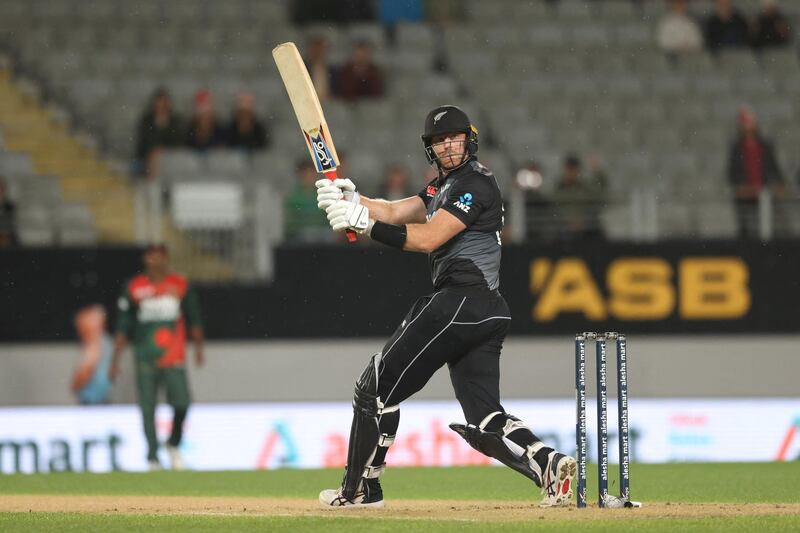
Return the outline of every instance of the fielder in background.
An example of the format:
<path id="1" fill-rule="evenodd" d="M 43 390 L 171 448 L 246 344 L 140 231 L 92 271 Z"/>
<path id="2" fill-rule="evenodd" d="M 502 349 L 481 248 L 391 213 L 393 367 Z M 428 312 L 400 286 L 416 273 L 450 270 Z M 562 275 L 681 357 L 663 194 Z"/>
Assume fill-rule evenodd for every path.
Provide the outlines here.
<path id="1" fill-rule="evenodd" d="M 81 344 L 81 352 L 80 359 L 72 377 L 71 388 L 81 405 L 99 405 L 107 403 L 112 384 L 109 378 L 109 370 L 113 350 L 111 337 L 106 330 L 106 312 L 103 306 L 99 304 L 93 304 L 80 309 L 75 316 L 75 325 Z"/>
<path id="2" fill-rule="evenodd" d="M 499 400 L 499 356 L 511 320 L 509 309 L 499 290 L 503 206 L 497 182 L 492 172 L 477 161 L 478 133 L 461 108 L 443 105 L 427 114 L 422 140 L 428 161 L 438 169 L 438 175 L 418 195 L 395 201 L 372 199 L 359 195 L 351 179 L 318 180 L 318 206 L 326 210 L 331 227 L 336 231 L 352 230 L 400 250 L 428 253 L 434 293 L 418 299 L 381 351 L 372 357 L 356 384 L 346 472 L 341 487 L 320 492 L 321 505 L 337 507 L 383 507 L 383 492 L 378 478 L 384 470 L 386 454 L 395 438 L 400 416 L 399 404 L 423 388 L 435 372 L 447 363 L 455 393 L 468 423 L 449 426 L 477 450 L 496 459 L 532 480 L 543 492 L 542 506 L 569 505 L 576 468 L 576 460 L 545 445 L 519 418 L 505 412 Z"/>
<path id="3" fill-rule="evenodd" d="M 129 341 L 134 350 L 138 401 L 142 413 L 144 430 L 148 448 L 147 460 L 151 470 L 162 469 L 158 457 L 158 444 L 156 436 L 155 417 L 158 390 L 163 385 L 166 390 L 167 401 L 174 409 L 172 429 L 166 447 L 173 470 L 185 469 L 179 449 L 184 423 L 191 400 L 185 364 L 187 329 L 193 341 L 197 366 L 202 366 L 204 361 L 202 324 L 198 298 L 184 277 L 169 270 L 168 253 L 165 245 L 151 245 L 145 250 L 143 258 L 145 271 L 125 284 L 118 302 L 119 312 L 110 375 L 113 380 L 118 373 L 120 357 Z"/>

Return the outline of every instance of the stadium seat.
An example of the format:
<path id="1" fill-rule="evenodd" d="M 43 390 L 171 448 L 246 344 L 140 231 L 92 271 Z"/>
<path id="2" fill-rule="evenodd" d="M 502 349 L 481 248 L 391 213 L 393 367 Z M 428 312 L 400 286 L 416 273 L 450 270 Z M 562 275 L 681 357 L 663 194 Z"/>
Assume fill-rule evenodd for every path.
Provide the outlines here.
<path id="1" fill-rule="evenodd" d="M 205 169 L 200 158 L 194 151 L 186 149 L 171 149 L 163 152 L 159 162 L 159 178 L 168 181 L 183 180 L 199 174 Z"/>

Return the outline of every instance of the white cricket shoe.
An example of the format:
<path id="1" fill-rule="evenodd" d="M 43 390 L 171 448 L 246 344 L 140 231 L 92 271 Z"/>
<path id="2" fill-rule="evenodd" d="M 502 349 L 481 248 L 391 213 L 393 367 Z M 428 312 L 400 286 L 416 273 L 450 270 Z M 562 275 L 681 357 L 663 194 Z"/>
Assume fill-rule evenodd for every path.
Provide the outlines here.
<path id="1" fill-rule="evenodd" d="M 364 479 L 362 483 L 362 489 L 358 491 L 353 499 L 349 500 L 341 495 L 341 489 L 327 489 L 320 492 L 319 497 L 319 502 L 323 507 L 348 508 L 382 508 L 384 504 L 382 490 L 379 482 L 376 477 L 375 479 Z"/>
<path id="2" fill-rule="evenodd" d="M 154 472 L 161 471 L 163 470 L 162 466 L 158 460 L 156 459 L 151 459 L 153 460 L 148 460 L 148 469 L 150 472 Z"/>
<path id="3" fill-rule="evenodd" d="M 186 469 L 184 461 L 180 451 L 178 447 L 167 444 L 166 449 L 170 458 L 171 469 L 177 471 L 182 471 Z"/>
<path id="4" fill-rule="evenodd" d="M 548 455 L 548 462 L 543 474 L 542 492 L 545 494 L 539 505 L 541 507 L 555 507 L 566 506 L 570 504 L 572 495 L 572 483 L 577 471 L 577 463 L 574 458 L 552 450 Z"/>

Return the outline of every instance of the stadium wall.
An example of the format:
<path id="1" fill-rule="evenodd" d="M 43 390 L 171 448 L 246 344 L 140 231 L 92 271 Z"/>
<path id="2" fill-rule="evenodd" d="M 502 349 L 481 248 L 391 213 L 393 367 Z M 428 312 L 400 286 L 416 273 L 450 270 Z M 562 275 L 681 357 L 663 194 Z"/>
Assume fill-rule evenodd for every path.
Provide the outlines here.
<path id="1" fill-rule="evenodd" d="M 584 330 L 683 334 L 688 333 L 797 332 L 800 313 L 800 284 L 795 267 L 800 263 L 800 242 L 686 242 L 649 244 L 589 243 L 582 245 L 536 246 L 507 246 L 504 251 L 501 287 L 513 314 L 512 335 L 572 334 Z M 275 250 L 275 278 L 271 284 L 199 286 L 207 334 L 213 339 L 372 337 L 390 334 L 415 298 L 432 291 L 424 255 L 403 254 L 389 248 L 356 246 L 286 247 Z M 123 281 L 140 269 L 140 249 L 34 249 L 0 250 L 0 342 L 66 341 L 73 338 L 72 314 L 82 305 L 98 301 L 113 310 Z"/>
<path id="2" fill-rule="evenodd" d="M 800 361 L 797 352 L 800 335 L 679 336 L 632 335 L 629 339 L 629 377 L 631 398 L 717 398 L 798 397 L 796 376 L 800 375 Z M 190 368 L 194 400 L 203 403 L 348 401 L 352 398 L 353 384 L 371 354 L 380 349 L 382 338 L 345 341 L 333 339 L 305 341 L 211 342 L 207 345 L 207 363 L 203 369 Z M 69 379 L 78 357 L 77 343 L 4 344 L 0 349 L 0 406 L 41 405 L 69 405 L 75 403 L 68 390 Z M 502 371 L 501 390 L 505 398 L 529 399 L 574 398 L 574 345 L 569 335 L 537 338 L 518 337 L 507 340 L 501 360 Z M 453 394 L 447 372 L 441 369 L 415 398 L 426 400 L 452 400 Z M 132 356 L 128 353 L 112 398 L 113 403 L 134 403 Z M 610 364 L 610 383 L 615 376 Z"/>

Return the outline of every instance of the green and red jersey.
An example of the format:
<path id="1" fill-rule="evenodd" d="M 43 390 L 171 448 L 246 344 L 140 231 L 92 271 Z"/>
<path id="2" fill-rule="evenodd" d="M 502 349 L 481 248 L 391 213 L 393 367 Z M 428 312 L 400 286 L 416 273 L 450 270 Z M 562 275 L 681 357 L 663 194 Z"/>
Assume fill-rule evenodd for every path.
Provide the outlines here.
<path id="1" fill-rule="evenodd" d="M 125 335 L 132 344 L 137 359 L 156 362 L 157 366 L 163 368 L 184 366 L 185 359 L 187 328 L 201 326 L 199 302 L 195 292 L 189 285 L 185 277 L 171 272 L 162 281 L 154 282 L 146 275 L 138 275 L 125 284 L 118 302 L 119 314 L 116 331 Z"/>

